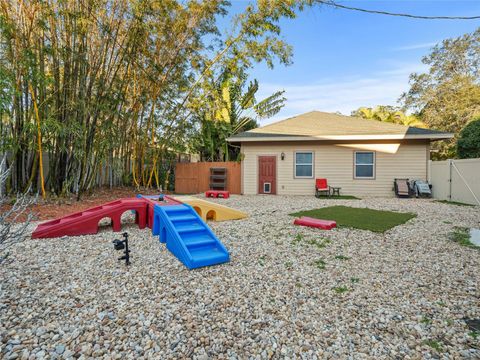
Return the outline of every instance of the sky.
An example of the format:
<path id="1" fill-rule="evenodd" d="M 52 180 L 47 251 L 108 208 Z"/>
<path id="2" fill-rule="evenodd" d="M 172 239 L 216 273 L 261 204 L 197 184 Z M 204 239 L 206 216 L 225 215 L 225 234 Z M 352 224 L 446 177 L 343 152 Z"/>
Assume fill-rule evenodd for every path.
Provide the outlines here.
<path id="1" fill-rule="evenodd" d="M 257 99 L 261 99 L 279 90 L 285 90 L 287 101 L 285 107 L 274 117 L 260 122 L 263 125 L 313 110 L 342 113 L 348 115 L 360 106 L 398 105 L 398 100 L 402 93 L 408 90 L 409 75 L 413 72 L 421 72 L 427 69 L 421 62 L 422 57 L 428 54 L 431 47 L 444 39 L 456 37 L 475 30 L 480 24 L 480 20 L 420 20 L 362 13 L 323 6 L 308 9 L 298 15 L 297 19 L 281 21 L 282 38 L 294 47 L 293 64 L 289 66 L 277 65 L 273 70 L 262 64 L 257 64 L 250 72 L 251 77 L 258 79 L 260 87 Z M 441 0 L 432 1 L 422 0 L 411 1 L 399 0 L 338 0 L 340 4 L 371 9 L 435 16 L 469 16 L 480 15 L 480 0 L 459 1 Z M 241 11 L 250 1 L 232 0 L 231 14 Z"/>

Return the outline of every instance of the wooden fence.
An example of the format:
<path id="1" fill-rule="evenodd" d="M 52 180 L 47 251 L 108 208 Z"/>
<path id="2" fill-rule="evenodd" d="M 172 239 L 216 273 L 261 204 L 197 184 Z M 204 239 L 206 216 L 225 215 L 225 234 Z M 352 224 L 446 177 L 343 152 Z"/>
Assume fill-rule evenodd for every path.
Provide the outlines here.
<path id="1" fill-rule="evenodd" d="M 195 163 L 177 163 L 175 169 L 175 193 L 194 194 L 203 192 L 210 189 L 210 168 L 215 167 L 222 167 L 227 168 L 227 190 L 232 194 L 241 194 L 241 164 L 238 162 L 199 162 Z"/>

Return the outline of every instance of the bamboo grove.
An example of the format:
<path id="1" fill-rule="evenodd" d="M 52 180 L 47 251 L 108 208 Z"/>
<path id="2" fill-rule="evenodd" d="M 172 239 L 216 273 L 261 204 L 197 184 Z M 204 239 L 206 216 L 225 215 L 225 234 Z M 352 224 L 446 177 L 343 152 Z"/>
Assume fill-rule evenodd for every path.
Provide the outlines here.
<path id="1" fill-rule="evenodd" d="M 159 0 L 0 0 L 0 84 L 1 88 L 0 105 L 1 128 L 0 157 L 6 156 L 11 172 L 7 191 L 33 190 L 43 194 L 80 194 L 97 186 L 106 169 L 111 183 L 150 187 L 162 186 L 168 173 L 168 164 L 174 154 L 189 151 L 190 141 L 198 132 L 197 115 L 208 112 L 206 99 L 214 96 L 211 87 L 219 75 L 229 71 L 230 77 L 243 76 L 253 64 L 264 61 L 270 66 L 279 63 L 289 64 L 292 50 L 281 38 L 278 22 L 283 18 L 293 18 L 302 7 L 313 5 L 308 1 L 260 1 L 235 17 L 233 22 L 219 27 L 219 19 L 228 12 L 229 3 L 222 0 L 189 1 Z"/>

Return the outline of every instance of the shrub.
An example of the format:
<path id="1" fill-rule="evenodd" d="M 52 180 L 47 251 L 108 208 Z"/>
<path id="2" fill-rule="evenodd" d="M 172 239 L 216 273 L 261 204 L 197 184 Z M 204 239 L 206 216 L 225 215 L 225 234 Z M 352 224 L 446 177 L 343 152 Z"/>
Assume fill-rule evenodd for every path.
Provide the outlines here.
<path id="1" fill-rule="evenodd" d="M 465 126 L 460 133 L 460 137 L 457 141 L 457 153 L 460 158 L 480 158 L 480 117 L 472 121 Z"/>
<path id="2" fill-rule="evenodd" d="M 23 240 L 27 233 L 28 224 L 33 220 L 33 214 L 26 210 L 34 203 L 36 199 L 28 196 L 27 194 L 18 194 L 12 205 L 3 190 L 5 184 L 10 172 L 6 165 L 6 155 L 0 162 L 0 248 L 0 265 L 8 256 L 8 248 L 14 244 Z M 24 217 L 24 221 L 20 224 L 17 224 L 17 220 Z"/>

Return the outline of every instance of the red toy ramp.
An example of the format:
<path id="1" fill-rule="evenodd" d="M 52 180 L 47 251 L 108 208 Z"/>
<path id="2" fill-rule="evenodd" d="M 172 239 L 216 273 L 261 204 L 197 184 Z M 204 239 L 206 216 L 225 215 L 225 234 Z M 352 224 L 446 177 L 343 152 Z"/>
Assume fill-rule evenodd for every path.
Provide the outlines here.
<path id="1" fill-rule="evenodd" d="M 51 238 L 65 236 L 73 236 L 93 234 L 98 233 L 98 224 L 101 219 L 107 217 L 111 219 L 112 223 L 113 231 L 121 231 L 121 217 L 124 212 L 130 210 L 134 210 L 136 215 L 136 222 L 141 230 L 146 227 L 147 217 L 147 211 L 149 202 L 145 199 L 139 198 L 124 198 L 108 203 L 76 213 L 54 220 L 48 221 L 37 226 L 36 230 L 32 233 L 32 238 Z"/>
<path id="2" fill-rule="evenodd" d="M 312 227 L 319 228 L 326 230 L 331 230 L 331 229 L 336 227 L 336 222 L 332 220 L 314 219 L 316 218 L 306 217 L 302 217 L 298 219 L 295 219 L 294 224 L 297 225 Z"/>
<path id="3" fill-rule="evenodd" d="M 136 197 L 144 199 L 148 202 L 147 217 L 146 226 L 151 229 L 153 229 L 154 207 L 155 205 L 162 206 L 180 205 L 184 203 L 175 199 L 171 197 L 166 195 L 162 195 L 164 201 L 160 200 L 160 195 L 142 195 L 140 194 Z"/>

